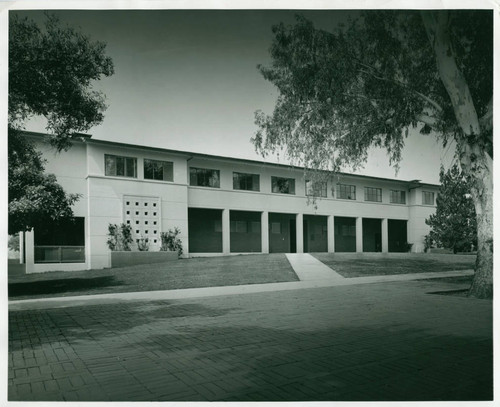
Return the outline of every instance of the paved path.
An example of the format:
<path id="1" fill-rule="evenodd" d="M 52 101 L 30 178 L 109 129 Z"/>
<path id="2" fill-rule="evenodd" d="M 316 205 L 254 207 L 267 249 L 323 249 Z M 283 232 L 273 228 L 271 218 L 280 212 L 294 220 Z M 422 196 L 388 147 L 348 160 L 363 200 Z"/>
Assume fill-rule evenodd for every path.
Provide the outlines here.
<path id="1" fill-rule="evenodd" d="M 314 257 L 307 253 L 302 253 L 298 254 L 285 254 L 290 264 L 301 281 L 306 281 L 338 279 L 343 279 L 344 277 L 337 273 L 329 267 Z"/>
<path id="2" fill-rule="evenodd" d="M 104 303 L 90 301 L 61 308 L 29 309 L 9 312 L 9 363 L 8 396 L 10 400 L 101 400 L 105 401 L 142 400 L 397 400 L 483 400 L 492 398 L 492 302 L 452 296 L 432 295 L 427 292 L 463 287 L 439 281 L 401 281 L 393 282 L 333 286 L 320 288 L 207 297 L 163 300 L 149 299 Z"/>

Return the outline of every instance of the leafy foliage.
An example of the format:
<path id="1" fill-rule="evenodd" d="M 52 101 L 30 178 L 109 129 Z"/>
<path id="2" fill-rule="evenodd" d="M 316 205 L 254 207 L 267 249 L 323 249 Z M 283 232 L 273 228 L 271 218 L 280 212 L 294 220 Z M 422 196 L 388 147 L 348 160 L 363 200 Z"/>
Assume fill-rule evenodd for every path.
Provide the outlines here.
<path id="1" fill-rule="evenodd" d="M 112 60 L 104 54 L 105 45 L 100 42 L 93 42 L 86 36 L 69 27 L 62 27 L 55 15 L 48 15 L 44 30 L 37 26 L 33 21 L 26 18 L 22 19 L 11 12 L 9 24 L 9 80 L 8 119 L 9 193 L 9 233 L 30 229 L 49 221 L 71 217 L 73 213 L 71 207 L 79 196 L 65 193 L 54 175 L 44 173 L 46 163 L 34 146 L 23 137 L 22 132 L 26 121 L 33 116 L 44 116 L 47 120 L 47 129 L 51 135 L 50 141 L 58 151 L 69 148 L 72 139 L 79 136 L 75 133 L 85 131 L 103 120 L 104 96 L 100 93 L 92 90 L 92 81 L 113 74 Z"/>
<path id="2" fill-rule="evenodd" d="M 181 239 L 178 236 L 181 232 L 179 228 L 175 226 L 174 230 L 169 229 L 168 232 L 162 232 L 160 236 L 161 236 L 161 251 L 177 251 L 180 257 L 183 253 L 183 248 Z"/>
<path id="3" fill-rule="evenodd" d="M 344 167 L 356 169 L 366 161 L 368 148 L 374 146 L 385 148 L 389 154 L 390 162 L 397 166 L 401 158 L 401 152 L 410 128 L 418 128 L 424 135 L 434 130 L 444 143 L 460 134 L 454 114 L 454 109 L 436 67 L 435 58 L 419 11 L 366 11 L 359 20 L 350 21 L 347 27 L 331 32 L 316 29 L 311 22 L 298 15 L 296 25 L 288 26 L 282 24 L 272 27 L 275 37 L 270 50 L 272 61 L 271 66 L 258 66 L 263 76 L 278 88 L 279 96 L 272 116 L 257 110 L 255 117 L 258 130 L 253 140 L 256 150 L 263 154 L 283 150 L 291 160 L 311 169 L 338 170 Z M 478 114 L 486 114 L 492 95 L 492 17 L 489 11 L 452 11 L 450 27 L 458 61 L 469 82 Z"/>
<path id="4" fill-rule="evenodd" d="M 112 251 L 131 251 L 131 245 L 133 242 L 132 234 L 132 230 L 131 226 L 123 223 L 119 225 L 115 224 L 108 224 L 108 237 L 107 242 L 108 248 Z"/>
<path id="5" fill-rule="evenodd" d="M 447 171 L 441 166 L 440 177 L 441 186 L 436 200 L 437 206 L 435 214 L 430 215 L 429 219 L 426 219 L 426 223 L 431 227 L 431 231 L 428 236 L 439 246 L 447 248 L 453 249 L 454 253 L 458 251 L 468 251 L 477 246 L 477 229 L 475 208 L 470 193 L 470 186 L 456 164 Z"/>
<path id="6" fill-rule="evenodd" d="M 92 90 L 92 82 L 104 76 L 113 75 L 113 64 L 111 59 L 105 55 L 105 44 L 101 42 L 94 42 L 87 36 L 70 27 L 62 27 L 56 16 L 47 14 L 44 30 L 40 28 L 35 22 L 26 18 L 22 19 L 15 15 L 10 18 L 9 26 L 9 126 L 19 129 L 30 116 L 44 116 L 48 122 L 47 128 L 52 135 L 51 141 L 59 150 L 70 147 L 71 138 L 75 132 L 83 132 L 102 122 L 105 108 L 104 95 L 100 92 Z"/>
<path id="7" fill-rule="evenodd" d="M 10 234 L 20 231 L 25 231 L 51 221 L 72 216 L 71 206 L 76 202 L 79 196 L 75 194 L 66 194 L 62 187 L 58 184 L 55 176 L 44 172 L 45 161 L 40 154 L 24 137 L 9 129 L 9 135 L 8 158 L 9 162 L 8 171 L 8 194 L 9 203 L 8 210 L 9 222 L 8 229 Z"/>

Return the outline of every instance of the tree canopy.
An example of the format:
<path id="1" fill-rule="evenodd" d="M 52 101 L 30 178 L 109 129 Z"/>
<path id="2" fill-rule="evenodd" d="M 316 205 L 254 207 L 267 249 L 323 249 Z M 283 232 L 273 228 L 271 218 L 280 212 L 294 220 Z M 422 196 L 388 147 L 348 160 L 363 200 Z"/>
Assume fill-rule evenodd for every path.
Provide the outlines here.
<path id="1" fill-rule="evenodd" d="M 461 132 L 456 119 L 453 105 L 436 67 L 435 56 L 419 11 L 368 11 L 361 18 L 331 32 L 316 29 L 311 22 L 298 15 L 296 25 L 288 26 L 280 24 L 273 27 L 274 40 L 270 50 L 272 61 L 271 66 L 259 66 L 262 75 L 279 89 L 279 96 L 272 116 L 256 111 L 257 134 L 253 140 L 257 150 L 264 154 L 284 147 L 290 158 L 311 169 L 338 169 L 346 166 L 355 169 L 365 162 L 369 146 L 386 147 L 392 164 L 399 164 L 404 140 L 412 127 L 426 135 L 433 131 L 445 143 Z M 453 11 L 450 17 L 450 29 L 458 65 L 467 79 L 478 115 L 489 117 L 492 97 L 493 69 L 492 13 L 488 11 Z M 481 141 L 492 156 L 491 131 L 481 134 Z"/>
<path id="2" fill-rule="evenodd" d="M 9 24 L 9 87 L 8 110 L 9 204 L 9 233 L 30 229 L 45 222 L 73 216 L 71 206 L 78 198 L 75 194 L 66 194 L 53 175 L 45 173 L 44 161 L 41 155 L 22 134 L 26 121 L 35 116 L 45 116 L 51 144 L 59 151 L 69 148 L 73 139 L 78 137 L 78 132 L 86 131 L 103 120 L 103 113 L 106 107 L 103 93 L 91 89 L 94 81 L 113 74 L 113 63 L 105 53 L 105 44 L 92 39 L 70 27 L 64 27 L 54 15 L 46 15 L 45 27 L 41 28 L 32 20 L 11 13 Z"/>
<path id="3" fill-rule="evenodd" d="M 456 164 L 446 171 L 441 166 L 440 175 L 440 181 L 441 185 L 436 200 L 437 207 L 435 213 L 430 216 L 425 222 L 432 228 L 428 236 L 440 246 L 452 249 L 455 254 L 458 251 L 469 251 L 477 246 L 477 230 L 475 209 L 470 194 L 470 185 L 461 172 Z"/>
<path id="4" fill-rule="evenodd" d="M 280 24 L 273 27 L 274 39 L 270 49 L 272 60 L 271 65 L 258 67 L 264 78 L 278 87 L 279 95 L 272 115 L 257 110 L 254 118 L 258 129 L 253 140 L 256 150 L 264 155 L 283 150 L 292 162 L 303 165 L 311 179 L 323 170 L 334 172 L 344 168 L 356 169 L 366 162 L 368 149 L 373 146 L 385 148 L 389 155 L 389 161 L 397 168 L 401 160 L 401 152 L 410 130 L 434 135 L 446 145 L 452 140 L 456 143 L 456 155 L 469 185 L 477 216 L 478 234 L 478 254 L 471 294 L 480 297 L 492 297 L 493 247 L 493 112 L 493 10 L 382 10 L 366 11 L 343 27 L 333 27 L 331 31 L 316 29 L 311 22 L 299 16 L 295 25 Z"/>

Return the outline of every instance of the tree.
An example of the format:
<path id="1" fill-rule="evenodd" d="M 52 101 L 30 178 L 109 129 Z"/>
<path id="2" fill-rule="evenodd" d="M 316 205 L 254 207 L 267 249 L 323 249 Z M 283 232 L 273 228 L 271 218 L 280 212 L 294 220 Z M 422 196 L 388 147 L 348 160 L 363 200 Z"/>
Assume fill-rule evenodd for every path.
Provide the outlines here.
<path id="1" fill-rule="evenodd" d="M 33 116 L 42 116 L 46 118 L 51 143 L 58 152 L 69 148 L 73 139 L 78 138 L 78 132 L 86 131 L 103 120 L 103 113 L 106 107 L 103 94 L 92 90 L 92 82 L 113 73 L 113 65 L 111 59 L 105 55 L 105 43 L 93 42 L 86 36 L 69 27 L 63 27 L 55 16 L 47 15 L 44 29 L 39 28 L 34 21 L 14 15 L 9 20 L 9 87 L 8 110 L 9 208 L 9 233 L 24 231 L 51 221 L 71 217 L 73 213 L 71 207 L 79 197 L 73 194 L 67 194 L 58 183 L 55 176 L 44 172 L 44 161 L 40 154 L 22 134 L 25 122 Z"/>
<path id="2" fill-rule="evenodd" d="M 279 89 L 279 95 L 273 113 L 269 115 L 256 111 L 257 132 L 253 140 L 257 150 L 263 155 L 283 149 L 292 162 L 300 163 L 307 169 L 335 171 L 347 166 L 355 169 L 366 161 L 368 148 L 375 145 L 387 149 L 390 163 L 398 167 L 402 148 L 411 128 L 417 129 L 423 134 L 433 134 L 445 144 L 454 141 L 462 172 L 468 181 L 477 216 L 478 234 L 478 251 L 475 274 L 469 294 L 479 297 L 491 297 L 493 264 L 492 187 L 493 141 L 492 135 L 493 55 L 493 15 L 489 10 L 461 11 L 401 11 L 367 11 L 344 27 L 337 28 L 332 32 L 317 29 L 303 17 L 297 17 L 297 24 L 290 26 L 280 24 L 273 27 L 274 39 L 271 49 L 272 62 L 270 66 L 259 66 L 262 75 Z"/>
<path id="3" fill-rule="evenodd" d="M 455 164 L 450 169 L 446 171 L 441 166 L 440 175 L 440 180 L 441 186 L 436 201 L 437 203 L 436 212 L 429 217 L 425 222 L 432 228 L 428 236 L 440 246 L 453 249 L 454 253 L 461 251 L 471 251 L 471 248 L 477 246 L 477 229 L 475 209 L 470 194 L 471 187 L 460 171 L 459 167 Z"/>

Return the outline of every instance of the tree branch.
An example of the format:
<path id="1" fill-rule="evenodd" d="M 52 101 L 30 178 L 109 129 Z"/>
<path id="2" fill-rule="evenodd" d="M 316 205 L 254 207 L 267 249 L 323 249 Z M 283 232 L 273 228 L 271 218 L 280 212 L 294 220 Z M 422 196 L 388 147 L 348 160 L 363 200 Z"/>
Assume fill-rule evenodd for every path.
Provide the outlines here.
<path id="1" fill-rule="evenodd" d="M 397 85 L 408 90 L 427 102 L 432 106 L 439 112 L 443 112 L 443 108 L 435 101 L 429 97 L 411 88 L 406 84 L 400 81 L 383 77 L 367 71 L 360 69 L 359 72 L 367 74 L 371 76 L 376 79 L 396 84 Z M 368 65 L 362 64 L 360 64 L 366 66 Z M 374 69 L 376 68 L 371 68 Z"/>

